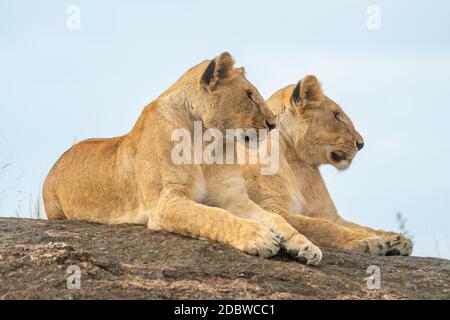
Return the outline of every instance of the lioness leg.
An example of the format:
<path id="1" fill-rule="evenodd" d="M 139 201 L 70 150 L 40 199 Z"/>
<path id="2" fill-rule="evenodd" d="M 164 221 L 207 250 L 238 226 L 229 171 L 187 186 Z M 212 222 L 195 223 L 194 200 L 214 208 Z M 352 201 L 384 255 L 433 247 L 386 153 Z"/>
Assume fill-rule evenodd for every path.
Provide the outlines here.
<path id="1" fill-rule="evenodd" d="M 383 241 L 384 239 L 372 233 L 362 230 L 353 229 L 344 227 L 325 219 L 314 218 L 298 215 L 291 215 L 285 215 L 285 219 L 294 227 L 301 232 L 318 245 L 332 248 L 343 249 L 354 251 L 380 255 L 385 255 L 388 249 L 388 245 Z"/>
<path id="2" fill-rule="evenodd" d="M 259 222 L 268 228 L 280 238 L 282 248 L 286 250 L 290 255 L 299 260 L 306 260 L 307 264 L 316 265 L 322 260 L 322 251 L 286 221 L 282 216 L 268 212 L 263 209 L 249 199 L 242 196 L 239 202 L 229 208 L 229 211 L 241 217 Z"/>
<path id="3" fill-rule="evenodd" d="M 295 215 L 286 210 L 280 205 L 275 204 L 273 201 L 262 201 L 261 207 L 269 211 L 280 215 L 297 230 L 317 245 L 327 247 L 381 255 L 387 253 L 387 245 L 382 238 L 368 231 L 348 228 L 337 224 L 327 219 L 309 217 L 301 215 Z"/>
<path id="4" fill-rule="evenodd" d="M 409 255 L 412 253 L 413 245 L 412 241 L 403 235 L 398 233 L 372 229 L 372 228 L 360 225 L 347 221 L 339 217 L 334 222 L 342 226 L 356 230 L 363 230 L 377 235 L 386 239 L 388 244 L 388 251 L 385 255 Z"/>
<path id="5" fill-rule="evenodd" d="M 161 193 L 157 208 L 156 217 L 150 218 L 165 230 L 176 233 L 197 238 L 205 238 L 218 241 L 224 244 L 230 245 L 249 254 L 267 257 L 275 255 L 279 249 L 279 244 L 278 240 L 274 234 L 266 228 L 259 224 L 253 221 L 242 219 L 233 215 L 227 211 L 219 208 L 209 207 L 191 200 L 179 189 L 175 187 L 166 187 Z"/>
<path id="6" fill-rule="evenodd" d="M 236 216 L 246 220 L 252 220 L 263 226 L 275 234 L 280 241 L 281 247 L 295 258 L 312 265 L 316 265 L 322 260 L 322 251 L 312 243 L 305 237 L 296 230 L 281 216 L 267 211 L 259 206 L 249 198 L 243 177 L 242 178 L 240 166 L 211 166 L 206 168 L 207 177 L 215 182 L 209 185 L 209 193 L 206 201 L 212 205 L 225 209 Z"/>

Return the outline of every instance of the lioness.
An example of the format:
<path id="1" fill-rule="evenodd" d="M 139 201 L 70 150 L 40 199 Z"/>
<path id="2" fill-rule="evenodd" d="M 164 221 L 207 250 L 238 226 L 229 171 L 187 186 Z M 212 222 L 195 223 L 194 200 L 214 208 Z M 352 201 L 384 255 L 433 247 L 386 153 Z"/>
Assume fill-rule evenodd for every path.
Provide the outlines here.
<path id="1" fill-rule="evenodd" d="M 171 139 L 171 133 L 182 128 L 193 134 L 193 121 L 201 121 L 204 129 L 215 128 L 225 133 L 225 128 L 273 128 L 275 124 L 274 116 L 256 89 L 245 77 L 243 68 L 234 68 L 234 60 L 226 51 L 211 61 L 205 61 L 187 71 L 176 83 L 146 107 L 131 132 L 123 136 L 109 139 L 92 139 L 83 141 L 70 148 L 57 162 L 51 170 L 44 184 L 44 194 L 45 208 L 49 219 L 64 219 L 83 220 L 111 224 L 125 223 L 144 224 L 153 229 L 162 229 L 187 236 L 212 239 L 230 245 L 247 253 L 267 257 L 275 255 L 281 247 L 296 258 L 311 264 L 318 264 L 322 257 L 321 251 L 280 216 L 263 210 L 248 198 L 240 165 L 173 164 L 171 153 L 175 144 Z"/>
<path id="2" fill-rule="evenodd" d="M 308 76 L 294 85 L 289 85 L 273 94 L 267 102 L 270 108 L 277 117 L 277 125 L 280 131 L 280 167 L 277 175 L 263 176 L 258 174 L 258 166 L 245 165 L 244 173 L 248 192 L 252 200 L 268 211 L 279 214 L 300 232 L 317 245 L 382 255 L 409 255 L 412 251 L 412 241 L 399 234 L 377 230 L 346 221 L 338 214 L 320 173 L 319 166 L 323 164 L 330 164 L 341 170 L 347 168 L 356 154 L 364 145 L 363 139 L 339 105 L 324 95 L 317 79 L 313 76 Z"/>

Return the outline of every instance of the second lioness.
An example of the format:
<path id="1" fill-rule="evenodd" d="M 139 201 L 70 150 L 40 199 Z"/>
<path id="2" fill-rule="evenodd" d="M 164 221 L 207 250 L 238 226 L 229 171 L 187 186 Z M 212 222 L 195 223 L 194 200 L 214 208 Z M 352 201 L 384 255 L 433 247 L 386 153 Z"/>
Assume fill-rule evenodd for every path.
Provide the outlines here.
<path id="1" fill-rule="evenodd" d="M 362 137 L 355 129 L 350 119 L 336 103 L 324 95 L 317 79 L 313 76 L 307 76 L 295 85 L 290 85 L 278 91 L 266 102 L 277 117 L 277 125 L 280 131 L 280 167 L 277 175 L 260 175 L 258 166 L 245 166 L 244 174 L 249 195 L 255 202 L 268 211 L 279 214 L 304 235 L 317 245 L 382 255 L 410 255 L 412 250 L 412 242 L 403 235 L 374 229 L 348 222 L 340 216 L 328 192 L 318 167 L 323 164 L 330 164 L 339 169 L 347 169 L 355 155 L 364 145 Z"/>

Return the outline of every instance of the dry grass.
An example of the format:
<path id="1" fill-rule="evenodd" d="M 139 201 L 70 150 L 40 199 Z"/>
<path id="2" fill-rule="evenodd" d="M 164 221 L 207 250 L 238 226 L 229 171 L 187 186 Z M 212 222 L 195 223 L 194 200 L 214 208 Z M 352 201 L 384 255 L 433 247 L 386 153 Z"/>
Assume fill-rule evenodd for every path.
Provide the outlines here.
<path id="1" fill-rule="evenodd" d="M 42 188 L 40 188 L 36 194 L 30 193 L 27 199 L 27 205 L 24 209 L 21 195 L 24 194 L 20 191 L 18 191 L 19 197 L 17 208 L 15 214 L 17 218 L 24 218 L 39 219 L 43 219 L 45 215 L 44 213 L 43 204 L 41 197 L 41 192 Z M 26 211 L 28 213 L 26 216 Z"/>
<path id="2" fill-rule="evenodd" d="M 11 163 L 5 162 L 4 162 L 0 164 L 0 183 L 2 182 L 4 175 L 7 169 L 7 168 L 11 166 Z M 3 199 L 8 189 L 5 187 L 4 189 L 0 190 L 0 208 Z"/>
<path id="3" fill-rule="evenodd" d="M 414 238 L 411 232 L 407 229 L 406 224 L 408 220 L 401 212 L 397 212 L 396 215 L 396 221 L 397 221 L 400 232 L 407 237 L 412 240 Z"/>

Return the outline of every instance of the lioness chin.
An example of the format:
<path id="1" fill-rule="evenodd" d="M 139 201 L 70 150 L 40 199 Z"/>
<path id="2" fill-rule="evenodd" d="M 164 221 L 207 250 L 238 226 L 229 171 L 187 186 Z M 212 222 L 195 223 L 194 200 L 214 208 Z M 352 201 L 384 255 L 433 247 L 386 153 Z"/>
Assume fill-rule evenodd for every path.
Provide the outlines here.
<path id="1" fill-rule="evenodd" d="M 108 139 L 91 139 L 80 142 L 64 153 L 51 170 L 46 179 L 43 192 L 48 219 L 67 219 L 91 221 L 110 224 L 127 223 L 144 224 L 153 229 L 161 229 L 191 237 L 212 239 L 232 246 L 250 254 L 269 257 L 277 253 L 280 247 L 296 258 L 311 264 L 318 264 L 322 257 L 321 251 L 280 216 L 266 211 L 250 200 L 246 191 L 240 165 L 174 164 L 170 156 L 176 142 L 171 140 L 171 134 L 178 129 L 188 130 L 193 136 L 193 121 L 201 121 L 203 128 L 215 128 L 224 132 L 228 128 L 273 128 L 275 119 L 264 100 L 255 88 L 245 77 L 243 68 L 234 68 L 234 61 L 228 53 L 223 53 L 211 61 L 205 61 L 187 71 L 177 82 L 146 107 L 132 130 L 124 136 Z"/>
<path id="2" fill-rule="evenodd" d="M 348 167 L 356 154 L 364 145 L 362 137 L 354 128 L 350 119 L 336 103 L 324 95 L 317 79 L 313 76 L 308 76 L 294 85 L 290 85 L 278 91 L 270 97 L 267 103 L 277 118 L 277 125 L 280 130 L 280 167 L 277 175 L 263 176 L 258 174 L 259 166 L 244 165 L 244 173 L 248 192 L 251 199 L 266 210 L 283 216 L 287 221 L 316 245 L 381 255 L 410 255 L 412 251 L 412 242 L 401 234 L 373 229 L 346 221 L 338 214 L 320 173 L 319 166 L 323 164 L 330 164 L 341 170 Z"/>

